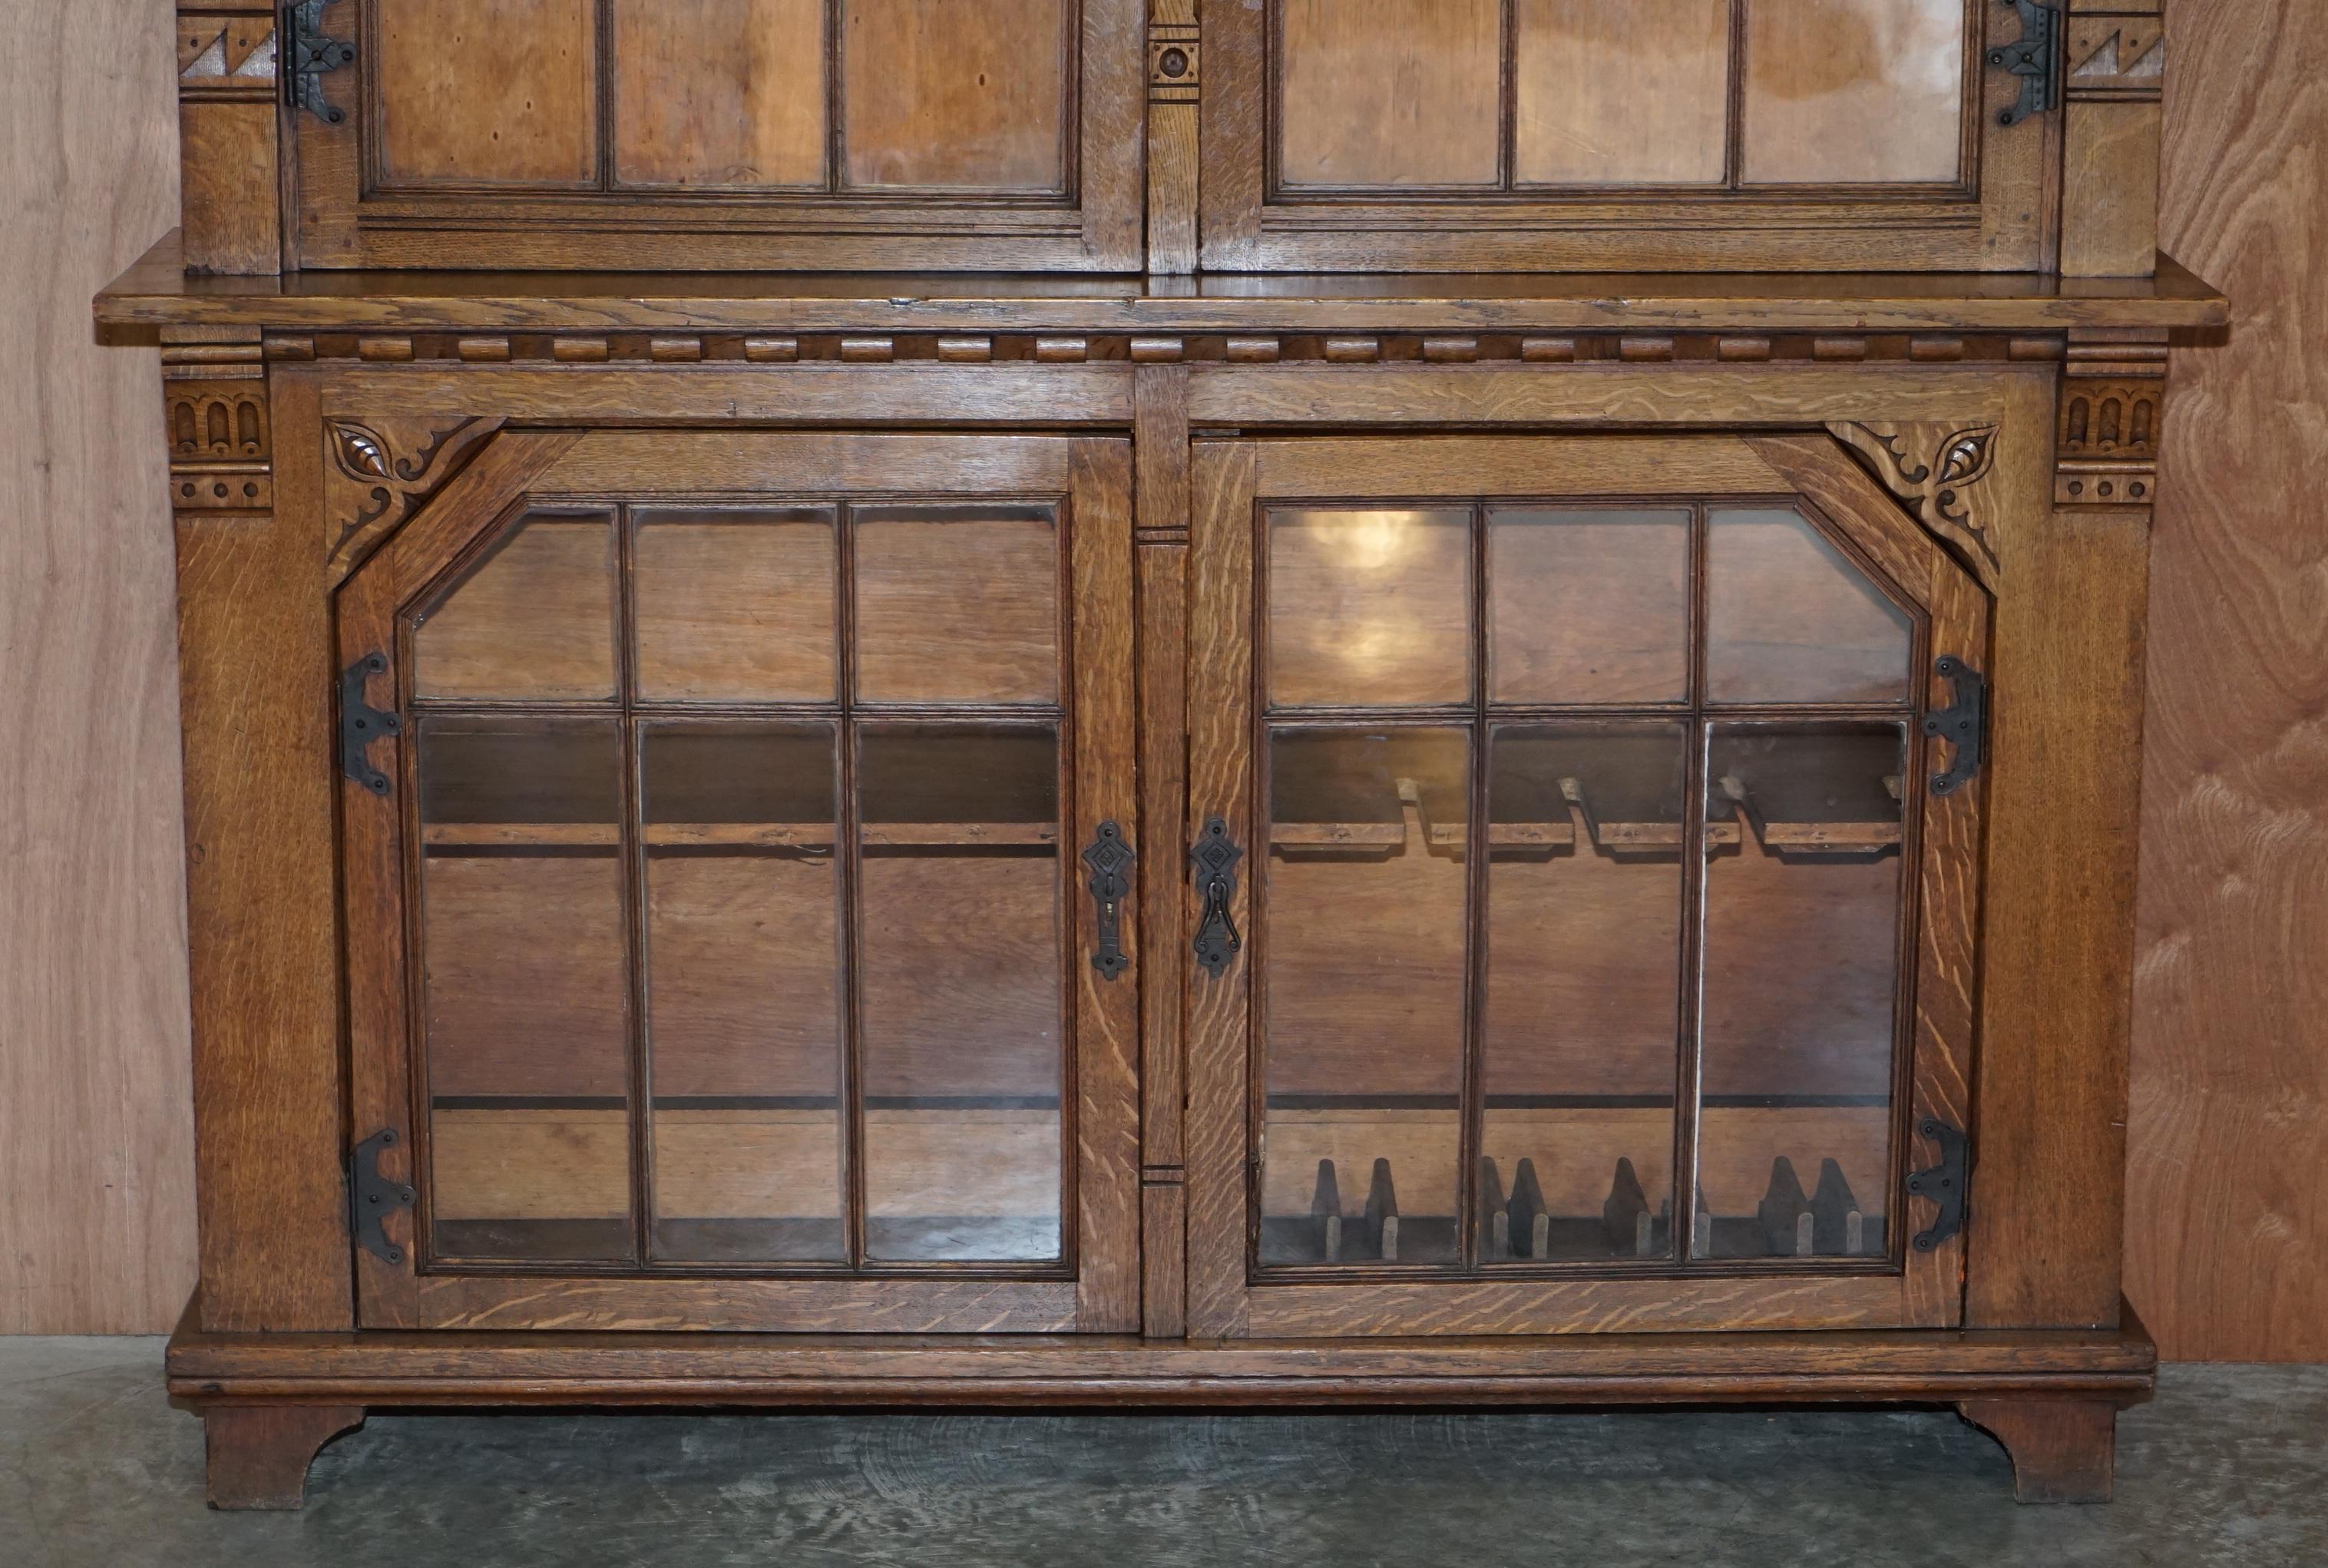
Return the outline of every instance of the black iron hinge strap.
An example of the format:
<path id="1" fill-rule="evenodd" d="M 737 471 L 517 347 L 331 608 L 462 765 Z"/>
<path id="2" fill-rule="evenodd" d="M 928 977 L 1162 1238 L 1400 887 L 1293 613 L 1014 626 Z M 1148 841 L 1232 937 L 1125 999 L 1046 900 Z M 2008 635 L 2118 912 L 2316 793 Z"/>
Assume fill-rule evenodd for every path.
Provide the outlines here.
<path id="1" fill-rule="evenodd" d="M 1924 735 L 1948 744 L 1954 749 L 1949 767 L 1931 776 L 1930 788 L 1935 795 L 1944 797 L 1954 794 L 1978 775 L 1986 759 L 1988 718 L 1987 682 L 1982 673 L 1957 656 L 1945 654 L 1936 662 L 1936 673 L 1951 683 L 1952 701 L 1948 708 L 1928 714 L 1921 722 Z"/>
<path id="2" fill-rule="evenodd" d="M 412 1207 L 417 1196 L 414 1187 L 385 1178 L 379 1170 L 379 1155 L 399 1141 L 398 1132 L 389 1128 L 361 1142 L 349 1157 L 348 1190 L 351 1232 L 357 1244 L 390 1264 L 400 1264 L 404 1260 L 404 1252 L 388 1238 L 383 1222 L 390 1212 Z"/>
<path id="3" fill-rule="evenodd" d="M 2020 78 L 2022 93 L 2017 104 L 1999 111 L 1999 124 L 2009 127 L 2058 107 L 2060 59 L 2066 36 L 2060 6 L 2034 0 L 2003 0 L 2019 12 L 2023 34 L 2020 40 L 1991 49 L 1986 55 L 1989 65 Z"/>
<path id="4" fill-rule="evenodd" d="M 342 767 L 345 775 L 376 795 L 386 796 L 392 787 L 388 775 L 372 765 L 366 754 L 372 742 L 401 733 L 401 719 L 395 712 L 372 707 L 365 692 L 370 677 L 388 671 L 386 656 L 376 653 L 361 659 L 343 672 L 340 686 L 340 745 Z"/>
<path id="5" fill-rule="evenodd" d="M 358 56 L 355 43 L 326 35 L 323 29 L 323 15 L 331 0 L 295 0 L 282 7 L 279 29 L 281 71 L 286 102 L 295 110 L 305 108 L 332 126 L 344 123 L 347 111 L 330 102 L 324 90 L 323 76 L 352 65 Z"/>
<path id="6" fill-rule="evenodd" d="M 1919 1133 L 1939 1147 L 1940 1164 L 1909 1175 L 1905 1185 L 1909 1194 L 1937 1204 L 1940 1211 L 1929 1227 L 1915 1235 L 1910 1245 L 1919 1253 L 1929 1253 L 1963 1230 L 1966 1222 L 1968 1172 L 1968 1141 L 1962 1131 L 1932 1116 L 1920 1122 Z"/>

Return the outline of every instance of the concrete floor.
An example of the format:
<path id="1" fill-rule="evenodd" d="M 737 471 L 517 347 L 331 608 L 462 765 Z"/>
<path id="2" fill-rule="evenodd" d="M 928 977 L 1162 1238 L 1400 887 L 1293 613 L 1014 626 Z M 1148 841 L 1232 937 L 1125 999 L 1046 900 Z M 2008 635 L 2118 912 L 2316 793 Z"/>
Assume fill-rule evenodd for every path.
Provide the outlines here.
<path id="1" fill-rule="evenodd" d="M 1819 1565 L 2328 1568 L 2328 1368 L 2171 1367 L 2157 1401 L 2122 1420 L 2118 1503 L 2105 1508 L 2018 1508 L 2002 1450 L 1948 1413 L 1884 1413 L 1238 1416 L 380 1416 L 323 1452 L 304 1515 L 221 1515 L 203 1508 L 199 1422 L 164 1401 L 159 1340 L 0 1339 L 0 1565 L 10 1568 L 330 1564 L 336 1568 L 509 1564 L 908 1564 L 916 1567 L 1169 1564 L 1591 1564 Z"/>

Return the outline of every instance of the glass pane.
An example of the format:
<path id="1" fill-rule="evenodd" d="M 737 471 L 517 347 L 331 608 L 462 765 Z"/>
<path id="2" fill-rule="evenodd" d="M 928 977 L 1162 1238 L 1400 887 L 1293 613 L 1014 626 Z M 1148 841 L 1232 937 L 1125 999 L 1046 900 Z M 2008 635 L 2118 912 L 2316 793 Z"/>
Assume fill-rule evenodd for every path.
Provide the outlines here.
<path id="1" fill-rule="evenodd" d="M 1905 729 L 1897 724 L 1713 726 L 1708 743 L 1709 823 L 1731 827 L 1728 842 L 1708 844 L 1698 1184 L 1703 1194 L 1695 1256 L 1879 1255 L 1884 1252 L 1902 896 L 1901 797 L 1907 762 Z"/>
<path id="2" fill-rule="evenodd" d="M 823 187 L 826 161 L 824 0 L 612 0 L 615 179 L 628 185 L 730 188 Z"/>
<path id="3" fill-rule="evenodd" d="M 424 854 L 420 884 L 433 1249 L 439 1256 L 519 1260 L 628 1261 L 631 1256 L 625 914 L 620 845 L 621 738 L 615 723 L 423 718 L 418 729 Z"/>
<path id="4" fill-rule="evenodd" d="M 1280 178 L 1286 186 L 1494 185 L 1498 178 L 1502 26 L 1500 0 L 1372 0 L 1360 6 L 1339 0 L 1282 0 L 1279 41 L 1281 88 Z"/>
<path id="5" fill-rule="evenodd" d="M 1679 510 L 1498 508 L 1489 512 L 1490 696 L 1494 701 L 1550 704 L 1678 702 L 1687 699 L 1689 512 Z"/>
<path id="6" fill-rule="evenodd" d="M 1748 0 L 1743 176 L 1748 183 L 1949 183 L 1959 178 L 1967 70 L 1964 0 Z"/>
<path id="7" fill-rule="evenodd" d="M 1455 1262 L 1467 962 L 1469 736 L 1457 728 L 1282 728 L 1270 739 L 1270 847 L 1264 872 L 1264 1154 L 1260 1259 L 1265 1264 Z"/>
<path id="8" fill-rule="evenodd" d="M 843 0 L 845 179 L 850 186 L 1032 192 L 1064 190 L 1067 63 L 1072 58 L 1066 0 Z"/>
<path id="9" fill-rule="evenodd" d="M 387 183 L 586 185 L 596 179 L 596 23 L 593 0 L 382 0 L 373 6 L 379 42 L 371 71 L 378 102 L 380 170 Z"/>
<path id="10" fill-rule="evenodd" d="M 524 517 L 421 619 L 415 635 L 415 691 L 421 698 L 517 698 L 551 699 L 608 699 L 615 694 L 615 575 L 612 519 L 605 515 L 534 512 Z"/>
<path id="11" fill-rule="evenodd" d="M 840 1117 L 841 1024 L 835 732 L 829 725 L 649 725 L 643 734 L 650 1079 L 652 1099 L 652 1248 L 668 1262 L 844 1261 Z"/>
<path id="12" fill-rule="evenodd" d="M 1520 183 L 1646 185 L 1719 183 L 1725 174 L 1730 58 L 1730 0 L 1517 0 L 1516 176 Z"/>
<path id="13" fill-rule="evenodd" d="M 857 696 L 866 701 L 1002 704 L 1056 702 L 1059 693 L 1058 532 L 1056 512 L 1048 506 L 925 504 L 860 508 L 853 512 L 855 540 Z"/>
<path id="14" fill-rule="evenodd" d="M 867 1254 L 876 1260 L 1050 1260 L 1061 1256 L 1063 1030 L 1058 738 L 1054 728 L 967 726 L 865 726 L 859 742 L 861 950 L 859 983 Z"/>
<path id="15" fill-rule="evenodd" d="M 802 507 L 757 511 L 713 509 L 637 512 L 634 594 L 638 645 L 636 676 L 639 695 L 647 699 L 829 701 L 837 698 L 835 516 L 830 508 Z"/>
<path id="16" fill-rule="evenodd" d="M 1675 1092 L 1678 1071 L 1683 840 L 1688 735 L 1684 726 L 1592 723 L 1498 728 L 1492 749 L 1480 1248 L 1484 1261 L 1670 1256 Z"/>
<path id="17" fill-rule="evenodd" d="M 1707 551 L 1707 677 L 1710 699 L 1729 702 L 1904 702 L 1909 697 L 1912 624 L 1910 615 L 1809 521 L 1792 510 L 1739 509 L 1711 512 Z"/>
<path id="18" fill-rule="evenodd" d="M 1280 705 L 1380 706 L 1462 703 L 1471 697 L 1469 616 L 1470 537 L 1469 510 L 1342 510 L 1280 508 L 1269 512 L 1269 661 L 1271 698 Z"/>

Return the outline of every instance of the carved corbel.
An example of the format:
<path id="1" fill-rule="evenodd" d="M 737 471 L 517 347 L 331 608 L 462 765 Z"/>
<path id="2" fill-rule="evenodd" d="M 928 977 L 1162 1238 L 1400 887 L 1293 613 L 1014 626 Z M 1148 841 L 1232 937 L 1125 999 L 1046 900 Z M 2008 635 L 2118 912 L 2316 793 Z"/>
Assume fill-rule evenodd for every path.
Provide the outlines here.
<path id="1" fill-rule="evenodd" d="M 2060 382 L 2056 440 L 2055 504 L 2060 507 L 2098 506 L 2150 508 L 2154 505 L 2168 368 L 2168 346 L 2163 340 L 2147 342 L 2117 338 L 2084 339 L 2073 333 Z"/>
<path id="2" fill-rule="evenodd" d="M 1995 423 L 1882 422 L 1837 423 L 1829 425 L 1830 433 L 1855 451 L 1882 483 L 1916 512 L 1925 525 L 1957 547 L 1985 585 L 1995 587 L 2000 564 L 1992 540 L 1995 500 L 1985 482 L 1995 466 L 1999 427 Z"/>
<path id="3" fill-rule="evenodd" d="M 201 329 L 166 329 L 162 347 L 165 437 L 168 446 L 173 510 L 183 519 L 190 514 L 266 513 L 273 507 L 272 436 L 268 386 L 257 335 Z"/>
<path id="4" fill-rule="evenodd" d="M 324 508 L 330 582 L 342 582 L 381 540 L 396 530 L 464 465 L 474 451 L 502 427 L 502 418 L 462 416 L 359 418 L 349 416 L 325 418 Z"/>

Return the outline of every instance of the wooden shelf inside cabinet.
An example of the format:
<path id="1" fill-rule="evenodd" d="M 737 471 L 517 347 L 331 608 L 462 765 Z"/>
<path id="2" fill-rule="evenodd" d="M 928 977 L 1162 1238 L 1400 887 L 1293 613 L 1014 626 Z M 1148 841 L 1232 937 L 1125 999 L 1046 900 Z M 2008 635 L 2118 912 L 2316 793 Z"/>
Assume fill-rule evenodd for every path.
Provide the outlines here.
<path id="1" fill-rule="evenodd" d="M 759 823 L 648 823 L 640 837 L 648 849 L 782 849 L 831 852 L 835 840 L 828 824 Z M 615 849 L 620 845 L 622 831 L 615 824 L 521 823 L 428 823 L 423 829 L 423 841 L 432 850 L 524 847 Z M 1035 822 L 977 823 L 868 823 L 860 830 L 859 842 L 867 847 L 932 849 L 1054 846 L 1059 838 L 1056 824 Z"/>

